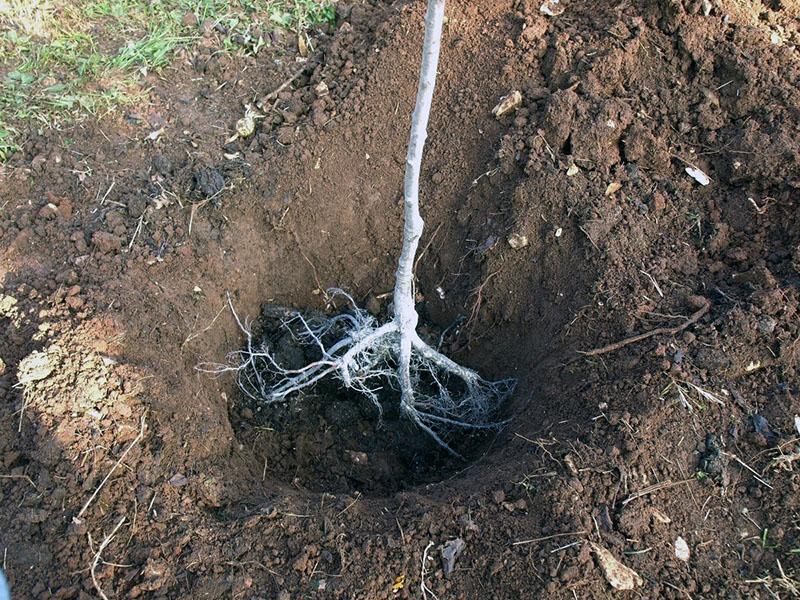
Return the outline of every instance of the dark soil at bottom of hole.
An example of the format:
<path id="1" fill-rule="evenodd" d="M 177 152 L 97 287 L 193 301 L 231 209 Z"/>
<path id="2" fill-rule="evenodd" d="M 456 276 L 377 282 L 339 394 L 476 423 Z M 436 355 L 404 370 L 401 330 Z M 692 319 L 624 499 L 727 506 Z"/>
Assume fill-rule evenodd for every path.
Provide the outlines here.
<path id="1" fill-rule="evenodd" d="M 379 393 L 382 415 L 368 398 L 352 390 L 343 389 L 334 379 L 322 381 L 306 391 L 290 396 L 286 401 L 270 404 L 242 393 L 231 409 L 231 421 L 241 443 L 253 448 L 256 454 L 264 457 L 265 475 L 314 491 L 340 492 L 355 491 L 370 494 L 388 494 L 421 484 L 438 481 L 463 468 L 496 436 L 494 432 L 459 429 L 448 431 L 446 441 L 464 458 L 453 457 L 428 434 L 401 414 L 399 393 L 386 382 L 379 383 L 383 388 Z M 320 357 L 316 346 L 298 342 L 299 331 L 291 330 L 281 320 L 295 311 L 265 305 L 255 332 L 254 339 L 267 344 L 278 363 L 291 368 L 299 368 Z M 442 333 L 425 326 L 422 330 L 438 338 Z M 307 318 L 317 315 L 307 312 Z"/>

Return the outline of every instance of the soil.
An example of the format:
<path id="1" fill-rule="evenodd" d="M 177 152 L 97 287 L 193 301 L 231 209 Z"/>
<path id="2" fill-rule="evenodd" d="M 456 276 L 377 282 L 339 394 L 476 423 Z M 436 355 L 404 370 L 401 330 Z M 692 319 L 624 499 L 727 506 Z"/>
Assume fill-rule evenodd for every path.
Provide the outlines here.
<path id="1" fill-rule="evenodd" d="M 315 34 L 306 63 L 293 39 L 277 39 L 256 58 L 221 53 L 216 31 L 160 74 L 149 74 L 150 102 L 128 113 L 30 136 L 0 178 L 0 461 L 0 535 L 4 568 L 17 598 L 161 598 L 596 598 L 614 593 L 602 564 L 607 551 L 639 575 L 620 597 L 790 597 L 800 574 L 800 502 L 797 454 L 800 405 L 800 222 L 798 4 L 793 0 L 763 2 L 652 0 L 614 3 L 571 0 L 558 16 L 545 16 L 536 1 L 450 2 L 423 175 L 424 254 L 418 264 L 418 307 L 432 333 L 448 329 L 446 353 L 492 378 L 517 377 L 517 393 L 504 409 L 509 424 L 458 465 L 412 449 L 417 440 L 401 422 L 378 427 L 370 408 L 325 387 L 264 416 L 245 401 L 232 377 L 212 378 L 194 368 L 242 346 L 242 335 L 226 305 L 229 291 L 239 314 L 254 318 L 266 304 L 325 311 L 325 289 L 338 285 L 385 318 L 399 244 L 403 163 L 421 45 L 423 2 L 339 4 L 336 29 Z M 229 141 L 247 104 L 260 99 L 264 115 L 252 136 Z M 659 328 L 675 329 L 594 356 L 580 353 Z M 514 89 L 523 93 L 520 108 L 497 119 L 491 108 Z M 275 97 L 269 93 L 305 66 L 299 77 Z M 707 173 L 710 185 L 702 186 L 686 167 Z M 708 304 L 699 320 L 681 329 L 689 316 Z"/>

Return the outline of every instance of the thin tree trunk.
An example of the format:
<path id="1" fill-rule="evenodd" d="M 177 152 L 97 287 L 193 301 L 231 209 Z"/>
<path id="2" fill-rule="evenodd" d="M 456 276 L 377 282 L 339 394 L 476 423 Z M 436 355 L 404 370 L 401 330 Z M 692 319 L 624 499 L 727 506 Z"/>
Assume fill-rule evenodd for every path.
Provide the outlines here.
<path id="1" fill-rule="evenodd" d="M 402 250 L 398 263 L 394 293 L 394 316 L 399 328 L 400 343 L 399 354 L 399 370 L 403 407 L 410 407 L 413 400 L 413 391 L 410 373 L 412 346 L 418 320 L 418 315 L 415 306 L 413 278 L 413 266 L 424 224 L 419 211 L 419 182 L 421 165 L 437 72 L 445 5 L 445 0 L 428 0 L 420 76 L 415 108 L 412 118 L 404 182 L 404 225 Z"/>

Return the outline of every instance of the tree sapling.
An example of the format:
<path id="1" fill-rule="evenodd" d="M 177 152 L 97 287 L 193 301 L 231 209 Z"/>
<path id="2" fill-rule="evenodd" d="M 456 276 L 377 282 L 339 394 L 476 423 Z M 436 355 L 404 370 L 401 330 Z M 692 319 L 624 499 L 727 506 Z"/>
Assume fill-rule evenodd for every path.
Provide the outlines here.
<path id="1" fill-rule="evenodd" d="M 352 298 L 341 290 L 331 290 L 332 294 L 344 296 L 351 306 L 350 311 L 332 316 L 305 316 L 297 311 L 289 313 L 283 324 L 301 346 L 316 348 L 318 359 L 300 368 L 292 368 L 279 361 L 269 343 L 255 340 L 250 327 L 234 315 L 247 340 L 246 348 L 231 354 L 229 364 L 197 368 L 218 373 L 229 371 L 238 372 L 240 386 L 251 398 L 268 403 L 280 402 L 328 377 L 336 377 L 344 387 L 362 393 L 381 411 L 378 392 L 386 382 L 400 393 L 401 411 L 449 452 L 456 453 L 445 440 L 445 433 L 455 428 L 491 429 L 499 424 L 492 417 L 498 405 L 513 392 L 515 380 L 487 381 L 473 370 L 458 364 L 424 341 L 416 331 L 419 318 L 415 305 L 413 268 L 424 224 L 419 209 L 419 188 L 420 170 L 436 78 L 444 16 L 445 0 L 429 0 L 425 20 L 425 32 L 418 90 L 411 125 L 404 179 L 404 222 L 402 250 L 399 258 L 393 295 L 393 320 L 380 325 L 373 316 L 356 305 Z"/>

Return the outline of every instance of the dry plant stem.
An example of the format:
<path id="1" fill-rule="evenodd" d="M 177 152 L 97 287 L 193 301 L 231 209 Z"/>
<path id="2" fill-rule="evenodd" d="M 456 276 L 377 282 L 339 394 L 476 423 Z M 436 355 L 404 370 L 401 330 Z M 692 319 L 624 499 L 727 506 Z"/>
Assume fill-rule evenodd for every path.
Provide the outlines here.
<path id="1" fill-rule="evenodd" d="M 683 323 L 677 326 L 669 328 L 659 328 L 643 333 L 632 336 L 606 346 L 586 351 L 579 351 L 579 353 L 585 356 L 594 356 L 603 354 L 617 350 L 631 344 L 636 343 L 657 335 L 675 335 L 701 319 L 708 311 L 710 307 L 710 303 L 706 300 L 705 304 L 694 313 Z"/>
<path id="2" fill-rule="evenodd" d="M 122 517 L 109 535 L 104 538 L 99 547 L 93 559 L 90 570 L 93 584 L 98 593 L 103 600 L 108 600 L 108 598 L 100 586 L 95 573 L 97 566 L 100 562 L 102 553 L 104 550 L 112 540 L 116 533 L 126 520 L 126 517 Z"/>
<path id="3" fill-rule="evenodd" d="M 122 462 L 132 448 L 143 438 L 145 430 L 145 420 L 146 416 L 144 413 L 140 420 L 140 429 L 138 434 L 136 437 L 123 452 L 117 461 L 95 490 L 91 496 L 84 505 L 76 517 L 81 518 L 115 470 Z"/>

